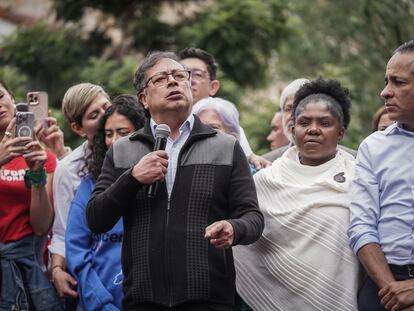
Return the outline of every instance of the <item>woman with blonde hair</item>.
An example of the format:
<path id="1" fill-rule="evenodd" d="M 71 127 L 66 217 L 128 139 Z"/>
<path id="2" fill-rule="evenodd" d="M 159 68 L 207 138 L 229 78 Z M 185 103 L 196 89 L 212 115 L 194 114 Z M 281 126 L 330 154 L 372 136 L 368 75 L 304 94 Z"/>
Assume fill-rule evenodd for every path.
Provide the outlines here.
<path id="1" fill-rule="evenodd" d="M 73 131 L 85 140 L 83 143 L 60 161 L 57 167 L 53 184 L 55 215 L 52 240 L 49 249 L 52 255 L 51 273 L 54 284 L 60 296 L 73 299 L 77 298 L 76 286 L 78 282 L 66 271 L 65 250 L 65 237 L 68 213 L 70 205 L 81 180 L 86 174 L 85 158 L 90 152 L 90 147 L 93 142 L 93 138 L 98 125 L 99 120 L 107 108 L 111 105 L 109 97 L 101 86 L 89 83 L 80 83 L 69 88 L 65 94 L 62 103 L 62 109 Z"/>
<path id="2" fill-rule="evenodd" d="M 130 134 L 143 127 L 145 120 L 143 107 L 137 103 L 137 96 L 127 95 L 119 95 L 112 100 L 112 106 L 107 109 L 100 121 L 95 136 L 91 154 L 86 161 L 89 173 L 81 182 L 70 207 L 66 235 L 66 250 L 68 269 L 78 282 L 77 287 L 80 303 L 84 310 L 92 311 L 105 310 L 121 310 L 123 276 L 121 266 L 121 248 L 123 237 L 123 223 L 121 218 L 110 232 L 99 234 L 93 234 L 87 225 L 86 214 L 86 206 L 101 170 L 106 152 L 115 141 Z"/>

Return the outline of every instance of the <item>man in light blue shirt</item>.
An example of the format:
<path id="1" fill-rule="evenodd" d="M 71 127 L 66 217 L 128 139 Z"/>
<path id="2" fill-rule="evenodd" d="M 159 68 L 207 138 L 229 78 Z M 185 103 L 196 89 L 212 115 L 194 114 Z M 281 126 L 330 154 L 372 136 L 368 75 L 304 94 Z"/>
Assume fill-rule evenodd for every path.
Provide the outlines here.
<path id="1" fill-rule="evenodd" d="M 396 121 L 384 131 L 375 132 L 363 141 L 358 151 L 355 180 L 351 188 L 351 220 L 348 232 L 351 247 L 365 268 L 369 276 L 360 289 L 358 300 L 359 310 L 414 310 L 414 168 L 414 39 L 398 47 L 388 62 L 385 75 L 385 87 L 381 93 L 390 119 Z"/>
<path id="2" fill-rule="evenodd" d="M 190 114 L 185 122 L 181 125 L 179 129 L 179 133 L 176 139 L 174 140 L 170 137 L 167 138 L 167 142 L 165 150 L 168 155 L 169 163 L 167 167 L 167 174 L 165 174 L 165 179 L 167 188 L 168 196 L 171 196 L 171 194 L 176 174 L 178 159 L 179 154 L 182 148 L 189 136 L 194 124 L 194 118 L 193 114 Z M 155 131 L 158 124 L 151 117 L 150 122 L 152 133 L 155 139 Z"/>

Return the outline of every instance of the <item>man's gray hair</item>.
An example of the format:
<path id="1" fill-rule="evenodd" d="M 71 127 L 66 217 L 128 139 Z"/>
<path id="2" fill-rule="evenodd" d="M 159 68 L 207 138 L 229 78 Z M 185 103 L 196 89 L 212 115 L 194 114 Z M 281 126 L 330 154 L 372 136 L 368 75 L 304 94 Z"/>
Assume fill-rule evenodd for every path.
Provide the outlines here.
<path id="1" fill-rule="evenodd" d="M 294 97 L 296 93 L 300 88 L 304 84 L 309 82 L 309 80 L 304 78 L 300 78 L 293 81 L 285 87 L 281 94 L 279 103 L 281 112 L 284 112 L 285 104 L 286 100 L 290 97 Z"/>
<path id="2" fill-rule="evenodd" d="M 147 83 L 147 78 L 146 74 L 148 70 L 154 66 L 161 60 L 166 58 L 171 59 L 180 63 L 179 59 L 175 53 L 166 51 L 158 51 L 154 52 L 150 52 L 144 59 L 142 63 L 138 68 L 135 73 L 134 77 L 133 84 L 138 94 L 142 92 L 145 87 L 146 81 Z"/>
<path id="3" fill-rule="evenodd" d="M 403 54 L 408 53 L 414 53 L 414 39 L 404 43 L 397 48 L 393 53 L 394 54 L 399 53 Z"/>

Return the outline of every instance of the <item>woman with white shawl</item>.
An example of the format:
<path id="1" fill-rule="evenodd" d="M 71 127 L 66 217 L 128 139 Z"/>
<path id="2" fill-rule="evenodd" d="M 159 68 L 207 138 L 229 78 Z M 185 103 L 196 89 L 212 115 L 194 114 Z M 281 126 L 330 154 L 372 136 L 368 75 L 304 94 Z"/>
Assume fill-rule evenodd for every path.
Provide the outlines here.
<path id="1" fill-rule="evenodd" d="M 254 177 L 260 206 L 265 218 L 265 229 L 260 240 L 250 246 L 238 246 L 233 248 L 237 273 L 237 291 L 246 303 L 255 310 L 299 310 L 321 310 L 325 311 L 340 310 L 357 310 L 356 299 L 358 272 L 358 262 L 348 245 L 346 231 L 349 221 L 349 185 L 354 173 L 354 157 L 336 147 L 343 136 L 350 119 L 350 101 L 347 93 L 336 80 L 327 80 L 317 79 L 306 84 L 296 93 L 292 115 L 294 125 L 293 132 L 296 145 L 289 149 L 269 167 L 258 172 Z"/>

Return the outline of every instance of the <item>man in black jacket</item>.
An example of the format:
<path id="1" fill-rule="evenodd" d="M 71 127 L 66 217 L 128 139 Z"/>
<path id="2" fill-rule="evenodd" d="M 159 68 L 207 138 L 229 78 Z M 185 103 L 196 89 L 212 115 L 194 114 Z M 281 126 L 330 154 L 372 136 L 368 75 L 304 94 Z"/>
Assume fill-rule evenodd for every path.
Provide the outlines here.
<path id="1" fill-rule="evenodd" d="M 123 310 L 230 310 L 234 302 L 235 276 L 231 245 L 252 243 L 260 237 L 264 226 L 263 217 L 259 210 L 255 188 L 245 156 L 239 144 L 234 138 L 203 125 L 196 116 L 191 114 L 192 102 L 190 75 L 172 52 L 159 52 L 149 55 L 135 73 L 134 83 L 140 102 L 151 116 L 144 128 L 114 144 L 108 152 L 99 178 L 88 205 L 87 216 L 89 227 L 96 233 L 106 232 L 123 216 L 124 236 L 122 254 L 122 264 L 124 275 Z M 153 151 L 155 127 L 159 124 L 166 124 L 172 129 L 167 141 L 166 151 Z M 154 182 L 160 183 L 154 200 L 146 197 L 146 188 Z"/>

